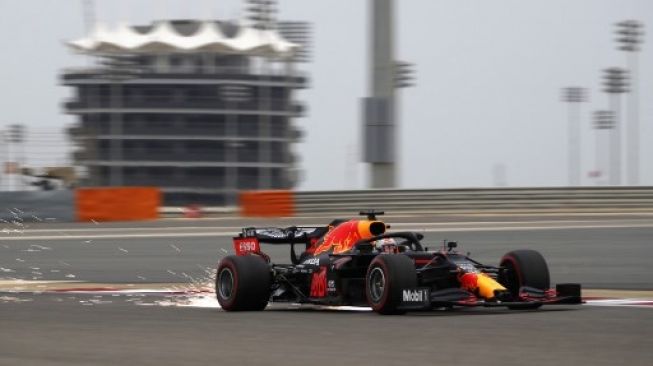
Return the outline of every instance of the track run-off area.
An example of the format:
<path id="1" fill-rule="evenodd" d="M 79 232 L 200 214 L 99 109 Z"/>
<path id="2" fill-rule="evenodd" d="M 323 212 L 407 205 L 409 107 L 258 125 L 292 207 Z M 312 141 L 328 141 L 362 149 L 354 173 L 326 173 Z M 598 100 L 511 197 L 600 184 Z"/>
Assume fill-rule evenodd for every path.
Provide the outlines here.
<path id="1" fill-rule="evenodd" d="M 475 308 L 408 314 L 404 316 L 381 317 L 364 308 L 270 305 L 264 312 L 228 313 L 221 311 L 213 294 L 212 275 L 219 259 L 233 252 L 230 238 L 246 226 L 326 225 L 332 217 L 267 220 L 233 218 L 171 219 L 140 223 L 102 223 L 74 224 L 12 221 L 0 225 L 0 365 L 82 365 L 149 364 L 156 365 L 221 364 L 256 364 L 317 365 L 347 362 L 363 365 L 432 364 L 467 365 L 477 363 L 492 365 L 554 364 L 563 365 L 651 365 L 653 361 L 653 215 L 602 214 L 598 215 L 478 215 L 450 216 L 423 214 L 382 217 L 395 230 L 423 231 L 428 248 L 437 249 L 445 239 L 458 241 L 460 250 L 483 262 L 496 265 L 504 252 L 528 248 L 540 251 L 549 263 L 552 282 L 581 282 L 585 306 L 550 306 L 533 312 Z M 288 246 L 263 246 L 275 262 L 289 262 Z"/>

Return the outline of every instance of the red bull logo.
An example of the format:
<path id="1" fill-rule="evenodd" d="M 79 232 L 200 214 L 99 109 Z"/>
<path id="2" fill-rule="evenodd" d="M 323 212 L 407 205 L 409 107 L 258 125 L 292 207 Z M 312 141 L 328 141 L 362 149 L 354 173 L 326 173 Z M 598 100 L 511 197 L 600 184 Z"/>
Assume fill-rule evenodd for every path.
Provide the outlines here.
<path id="1" fill-rule="evenodd" d="M 463 275 L 459 277 L 460 285 L 461 283 L 461 288 L 471 292 L 475 291 L 478 287 L 478 275 L 474 273 L 464 273 Z"/>
<path id="2" fill-rule="evenodd" d="M 383 234 L 386 228 L 385 224 L 379 221 L 357 220 L 351 220 L 337 226 L 326 234 L 322 240 L 318 243 L 313 255 L 317 255 L 330 251 L 334 254 L 339 254 L 347 252 L 360 240 L 370 238 L 374 236 Z"/>

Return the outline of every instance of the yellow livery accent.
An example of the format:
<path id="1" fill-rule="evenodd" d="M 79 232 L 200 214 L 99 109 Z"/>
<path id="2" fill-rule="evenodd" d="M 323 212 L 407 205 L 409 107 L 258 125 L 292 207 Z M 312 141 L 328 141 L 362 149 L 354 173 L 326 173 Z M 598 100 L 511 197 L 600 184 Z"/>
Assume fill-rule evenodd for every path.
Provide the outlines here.
<path id="1" fill-rule="evenodd" d="M 477 277 L 477 281 L 478 291 L 479 295 L 486 299 L 490 299 L 495 297 L 495 291 L 506 291 L 507 289 L 496 281 L 490 277 L 483 273 L 479 273 Z"/>

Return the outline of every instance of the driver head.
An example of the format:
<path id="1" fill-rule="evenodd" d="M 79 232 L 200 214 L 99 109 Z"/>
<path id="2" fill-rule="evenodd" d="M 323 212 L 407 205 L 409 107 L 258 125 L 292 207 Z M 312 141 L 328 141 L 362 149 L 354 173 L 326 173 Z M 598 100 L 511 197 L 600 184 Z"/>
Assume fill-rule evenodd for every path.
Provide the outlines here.
<path id="1" fill-rule="evenodd" d="M 373 245 L 377 247 L 380 247 L 388 245 L 392 245 L 396 246 L 398 244 L 396 240 L 393 238 L 385 238 L 377 240 L 376 240 L 372 242 Z"/>

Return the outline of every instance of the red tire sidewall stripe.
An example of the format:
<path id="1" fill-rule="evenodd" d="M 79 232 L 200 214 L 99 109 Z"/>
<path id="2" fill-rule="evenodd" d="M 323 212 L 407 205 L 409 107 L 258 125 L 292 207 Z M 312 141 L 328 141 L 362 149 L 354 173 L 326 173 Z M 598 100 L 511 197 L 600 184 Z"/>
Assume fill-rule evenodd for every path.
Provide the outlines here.
<path id="1" fill-rule="evenodd" d="M 234 306 L 237 295 L 238 289 L 238 276 L 235 264 L 231 260 L 226 260 L 219 266 L 218 277 L 222 271 L 225 267 L 229 268 L 231 272 L 233 280 L 233 284 L 231 297 L 228 299 L 223 299 L 225 303 L 223 307 L 226 308 L 230 308 Z M 218 294 L 219 296 L 219 291 Z"/>
<path id="2" fill-rule="evenodd" d="M 368 271 L 368 276 L 366 276 L 366 294 L 367 299 L 368 303 L 372 308 L 373 310 L 378 311 L 383 308 L 386 304 L 388 300 L 391 285 L 389 279 L 390 278 L 387 266 L 383 260 L 379 260 L 377 256 L 372 262 Z M 380 301 L 376 304 L 370 300 L 370 295 L 369 282 L 367 279 L 369 277 L 369 273 L 376 267 L 380 267 L 382 269 L 385 279 L 384 291 Z"/>
<path id="3" fill-rule="evenodd" d="M 510 256 L 505 256 L 502 258 L 502 262 L 506 261 L 511 263 L 515 272 L 516 272 L 519 287 L 524 286 L 523 285 L 523 277 L 521 271 L 521 269 L 518 263 L 514 257 Z M 517 289 L 519 292 L 519 288 Z"/>

